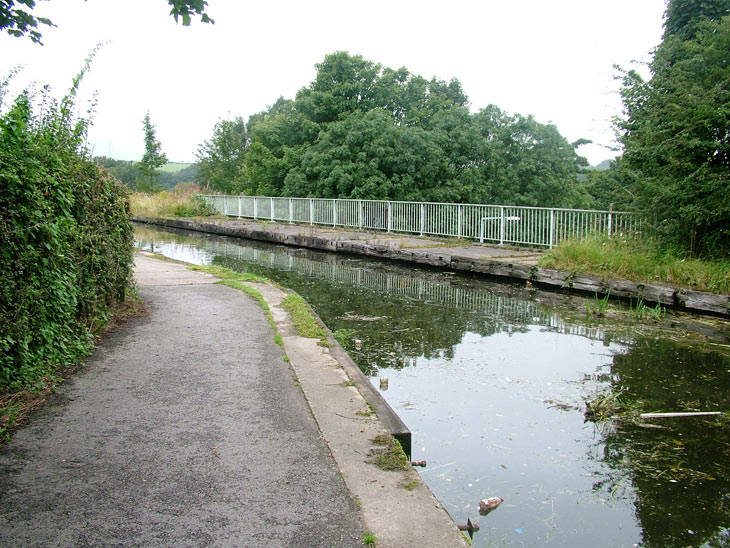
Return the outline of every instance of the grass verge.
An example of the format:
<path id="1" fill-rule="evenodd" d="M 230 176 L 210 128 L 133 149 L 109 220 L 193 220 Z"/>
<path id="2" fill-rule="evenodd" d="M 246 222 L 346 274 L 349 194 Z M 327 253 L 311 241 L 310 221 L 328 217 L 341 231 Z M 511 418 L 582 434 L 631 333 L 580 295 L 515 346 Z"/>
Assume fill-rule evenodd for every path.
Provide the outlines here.
<path id="1" fill-rule="evenodd" d="M 539 263 L 541 267 L 601 276 L 649 282 L 658 282 L 712 292 L 725 294 L 730 293 L 730 261 L 711 261 L 682 257 L 675 252 L 664 250 L 650 240 L 619 236 L 601 237 L 596 236 L 580 240 L 567 240 L 546 253 Z"/>
<path id="2" fill-rule="evenodd" d="M 325 330 L 319 323 L 312 313 L 306 301 L 300 296 L 296 294 L 290 294 L 282 300 L 281 306 L 289 312 L 297 334 L 302 337 L 309 338 L 315 338 L 320 340 L 320 345 L 324 346 L 328 346 L 327 334 Z"/>

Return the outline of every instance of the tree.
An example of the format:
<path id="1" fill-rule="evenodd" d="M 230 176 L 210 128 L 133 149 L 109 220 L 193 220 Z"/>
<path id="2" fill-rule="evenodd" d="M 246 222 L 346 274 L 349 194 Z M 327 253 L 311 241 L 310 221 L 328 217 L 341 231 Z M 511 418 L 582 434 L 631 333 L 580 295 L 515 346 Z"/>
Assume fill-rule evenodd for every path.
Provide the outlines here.
<path id="1" fill-rule="evenodd" d="M 652 77 L 646 82 L 635 71 L 625 72 L 622 93 L 625 118 L 617 124 L 624 147 L 624 165 L 636 174 L 635 194 L 639 205 L 654 223 L 658 236 L 667 243 L 693 254 L 729 256 L 730 252 L 730 124 L 730 64 L 726 61 L 730 47 L 730 15 L 712 21 L 717 2 L 671 0 L 667 11 L 669 15 L 676 12 L 678 6 L 694 6 L 695 18 L 684 21 L 682 26 L 672 19 L 667 20 L 664 40 L 656 50 L 650 66 Z M 705 5 L 713 7 L 709 13 L 698 9 Z M 688 28 L 696 29 L 689 33 L 692 38 L 684 39 Z M 722 4 L 727 8 L 730 4 L 727 0 Z"/>
<path id="2" fill-rule="evenodd" d="M 670 0 L 665 15 L 665 28 L 664 39 L 674 35 L 684 40 L 694 38 L 702 22 L 709 20 L 717 20 L 724 16 L 730 15 L 730 3 L 726 0 Z"/>
<path id="3" fill-rule="evenodd" d="M 576 154 L 576 148 L 584 141 L 568 142 L 553 124 L 541 124 L 531 116 L 509 115 L 494 105 L 490 105 L 473 116 L 482 139 L 474 156 L 480 179 L 479 201 L 490 203 L 547 207 L 582 207 L 588 204 L 588 197 L 582 190 L 576 179 L 580 169 L 587 165 L 587 161 Z"/>
<path id="4" fill-rule="evenodd" d="M 381 109 L 377 109 L 364 113 L 354 113 L 343 120 L 332 123 L 302 155 L 301 164 L 290 171 L 285 179 L 284 195 L 375 199 L 449 201 L 459 197 L 449 193 L 447 185 L 442 184 L 443 152 L 424 129 L 397 125 L 391 113 Z"/>
<path id="5" fill-rule="evenodd" d="M 143 119 L 143 123 L 145 147 L 145 152 L 141 160 L 136 165 L 139 172 L 136 183 L 136 188 L 141 191 L 148 192 L 152 192 L 156 190 L 156 183 L 160 173 L 158 168 L 166 164 L 168 160 L 166 156 L 162 151 L 160 142 L 156 139 L 155 126 L 151 123 L 149 110 Z"/>
<path id="6" fill-rule="evenodd" d="M 96 164 L 106 169 L 110 174 L 118 179 L 129 188 L 134 188 L 139 174 L 136 162 L 132 161 L 118 160 L 104 156 L 98 156 L 93 159 Z"/>
<path id="7" fill-rule="evenodd" d="M 26 35 L 35 43 L 42 44 L 42 35 L 38 29 L 39 25 L 56 26 L 50 19 L 36 15 L 26 10 L 33 10 L 35 6 L 35 0 L 0 0 L 0 30 L 4 30 L 12 36 L 19 37 Z M 183 26 L 189 26 L 193 16 L 200 15 L 202 22 L 214 24 L 214 22 L 205 12 L 207 1 L 203 0 L 167 0 L 171 8 L 170 14 L 174 17 L 177 23 L 181 18 Z M 25 7 L 25 9 L 15 7 L 16 3 Z"/>
<path id="8" fill-rule="evenodd" d="M 509 116 L 492 105 L 477 115 L 470 115 L 467 98 L 458 80 L 427 79 L 410 73 L 406 68 L 392 69 L 345 52 L 328 54 L 318 66 L 315 80 L 299 91 L 292 102 L 280 98 L 270 109 L 249 118 L 248 126 L 251 142 L 246 157 L 247 176 L 244 190 L 250 194 L 461 202 L 476 201 L 499 202 L 508 204 L 583 207 L 590 198 L 577 183 L 577 175 L 586 162 L 575 153 L 581 142 L 569 143 L 553 125 L 540 124 L 531 117 Z"/>
<path id="9" fill-rule="evenodd" d="M 237 193 L 243 190 L 245 181 L 245 157 L 248 147 L 248 135 L 243 120 L 240 116 L 232 120 L 221 120 L 215 124 L 212 138 L 199 146 L 196 154 L 198 161 L 199 170 L 196 179 L 200 184 L 225 193 Z"/>

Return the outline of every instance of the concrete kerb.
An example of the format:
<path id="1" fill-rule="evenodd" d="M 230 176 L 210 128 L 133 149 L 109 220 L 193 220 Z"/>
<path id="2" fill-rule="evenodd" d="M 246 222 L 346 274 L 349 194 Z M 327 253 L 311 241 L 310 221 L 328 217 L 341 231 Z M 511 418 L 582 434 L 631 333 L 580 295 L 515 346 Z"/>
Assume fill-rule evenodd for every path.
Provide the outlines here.
<path id="1" fill-rule="evenodd" d="M 387 428 L 379 416 L 384 415 L 386 421 L 392 421 L 382 404 L 395 415 L 387 404 L 360 371 L 327 329 L 330 347 L 319 346 L 317 339 L 308 339 L 296 335 L 288 313 L 280 304 L 287 292 L 268 284 L 246 282 L 249 286 L 259 291 L 268 305 L 284 345 L 289 364 L 303 392 L 321 432 L 354 499 L 361 509 L 365 525 L 377 538 L 377 546 L 393 548 L 424 546 L 435 548 L 468 546 L 450 516 L 412 467 L 405 471 L 385 471 L 368 462 L 368 457 L 374 446 L 373 439 L 392 430 L 392 423 Z M 206 277 L 206 281 L 217 281 L 214 277 L 201 273 L 188 271 L 191 276 Z M 369 402 L 375 410 L 374 414 L 369 413 Z M 178 274 L 181 284 L 186 277 Z"/>

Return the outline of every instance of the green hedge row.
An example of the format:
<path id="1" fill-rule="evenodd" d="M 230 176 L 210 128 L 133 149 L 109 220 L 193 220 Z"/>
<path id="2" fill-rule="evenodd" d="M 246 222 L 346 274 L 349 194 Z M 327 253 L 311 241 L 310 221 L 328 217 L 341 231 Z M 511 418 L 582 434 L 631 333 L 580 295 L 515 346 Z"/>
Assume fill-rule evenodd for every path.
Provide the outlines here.
<path id="1" fill-rule="evenodd" d="M 93 346 L 93 326 L 106 318 L 110 305 L 123 299 L 132 278 L 132 232 L 127 189 L 106 172 L 87 160 L 84 148 L 87 122 L 71 120 L 73 92 L 59 104 L 43 94 L 40 101 L 30 92 L 21 93 L 0 117 L 0 391 L 12 391 L 31 386 L 39 379 L 87 354 Z M 3 93 L 7 88 L 7 81 L 0 85 L 0 108 Z"/>

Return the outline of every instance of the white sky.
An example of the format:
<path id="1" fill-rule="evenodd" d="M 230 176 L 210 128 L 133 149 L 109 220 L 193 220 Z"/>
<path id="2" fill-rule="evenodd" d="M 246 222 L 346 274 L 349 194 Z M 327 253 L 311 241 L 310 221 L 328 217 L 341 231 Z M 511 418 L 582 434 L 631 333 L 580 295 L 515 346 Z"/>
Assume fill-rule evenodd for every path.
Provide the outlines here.
<path id="1" fill-rule="evenodd" d="M 533 114 L 540 123 L 553 122 L 569 141 L 584 137 L 595 142 L 578 150 L 594 165 L 617 154 L 603 147 L 614 144 L 610 120 L 621 112 L 614 63 L 628 68 L 632 61 L 649 61 L 650 50 L 660 43 L 665 0 L 449 0 L 371 0 L 365 3 L 340 0 L 268 0 L 261 2 L 238 0 L 209 0 L 208 12 L 215 26 L 194 21 L 190 28 L 175 24 L 165 0 L 40 0 L 34 14 L 50 17 L 59 28 L 42 28 L 44 47 L 27 39 L 0 35 L 0 77 L 17 64 L 25 67 L 16 80 L 18 87 L 32 81 L 51 85 L 57 98 L 66 92 L 90 50 L 99 42 L 110 41 L 100 51 L 81 87 L 86 96 L 97 91 L 98 103 L 89 139 L 95 154 L 138 161 L 143 153 L 142 119 L 148 109 L 169 161 L 194 162 L 197 146 L 210 137 L 216 121 L 240 115 L 245 119 L 282 97 L 291 98 L 315 77 L 315 65 L 328 54 L 342 49 L 392 68 L 404 66 L 413 73 L 445 80 L 459 78 L 474 111 L 493 103 L 510 113 Z"/>

